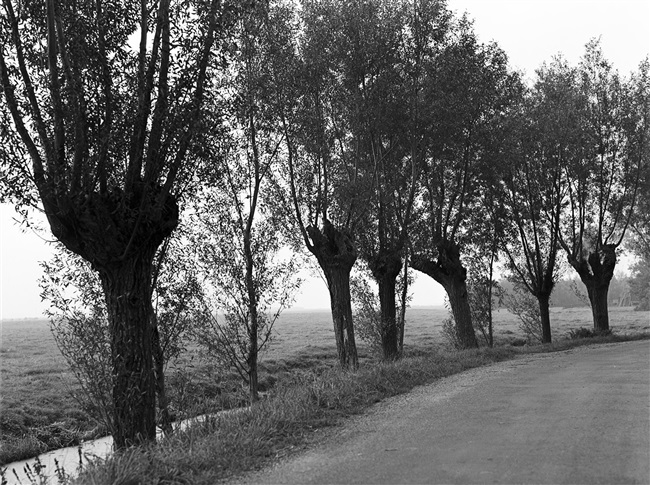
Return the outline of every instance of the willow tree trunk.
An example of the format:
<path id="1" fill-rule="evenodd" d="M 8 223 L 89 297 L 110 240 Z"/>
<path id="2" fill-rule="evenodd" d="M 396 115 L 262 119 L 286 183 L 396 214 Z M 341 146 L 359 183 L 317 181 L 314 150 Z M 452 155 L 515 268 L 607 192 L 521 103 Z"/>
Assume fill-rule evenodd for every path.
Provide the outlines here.
<path id="1" fill-rule="evenodd" d="M 119 449 L 155 441 L 156 433 L 156 371 L 154 366 L 155 316 L 151 302 L 153 261 L 158 247 L 172 232 L 178 223 L 178 206 L 174 197 L 169 195 L 159 201 L 160 187 L 138 182 L 128 194 L 118 189 L 101 193 L 90 193 L 81 198 L 72 198 L 58 194 L 43 198 L 44 208 L 53 233 L 68 249 L 89 261 L 100 277 L 106 302 L 111 338 L 111 348 L 113 375 L 113 428 L 114 448 Z M 161 382 L 163 368 L 159 367 L 158 382 Z"/>
<path id="2" fill-rule="evenodd" d="M 398 358 L 400 354 L 399 349 L 399 332 L 397 323 L 396 304 L 396 281 L 402 266 L 402 261 L 398 254 L 384 254 L 376 257 L 368 263 L 374 278 L 378 285 L 380 304 L 380 318 L 383 359 L 388 360 L 394 360 Z"/>
<path id="3" fill-rule="evenodd" d="M 455 274 L 448 278 L 443 278 L 444 283 L 441 283 L 448 295 L 450 305 L 456 326 L 456 334 L 461 348 L 477 348 L 478 344 L 472 322 L 466 279 L 459 274 Z"/>
<path id="4" fill-rule="evenodd" d="M 382 275 L 377 281 L 379 289 L 380 309 L 381 322 L 382 332 L 381 331 L 383 356 L 387 360 L 393 360 L 399 357 L 399 345 L 398 340 L 399 334 L 397 325 L 395 296 L 396 286 L 396 278 L 389 275 Z"/>
<path id="5" fill-rule="evenodd" d="M 316 258 L 326 277 L 330 298 L 330 303 L 339 363 L 342 368 L 351 369 L 358 369 L 358 356 L 355 339 L 350 292 L 350 272 L 357 258 L 357 252 L 351 237 L 344 231 L 337 228 L 325 218 L 322 230 L 311 225 L 306 229 L 313 244 L 307 247 Z"/>
<path id="6" fill-rule="evenodd" d="M 542 293 L 544 294 L 538 294 L 537 298 L 540 310 L 542 333 L 542 343 L 551 343 L 552 339 L 551 335 L 550 316 L 550 294 Z"/>
<path id="7" fill-rule="evenodd" d="M 608 301 L 608 292 L 610 283 L 613 277 L 616 264 L 615 245 L 604 245 L 597 250 L 589 253 L 586 259 L 575 259 L 569 258 L 570 263 L 578 273 L 582 281 L 586 287 L 592 310 L 592 314 L 595 332 L 609 332 Z"/>
<path id="8" fill-rule="evenodd" d="M 478 343 L 472 323 L 466 280 L 467 272 L 460 260 L 460 252 L 456 243 L 444 241 L 437 245 L 438 258 L 435 259 L 420 255 L 414 255 L 411 259 L 411 266 L 416 270 L 426 274 L 442 285 L 448 296 L 455 323 L 458 342 L 460 348 L 478 348 Z"/>
<path id="9" fill-rule="evenodd" d="M 105 295 L 111 332 L 112 346 L 114 421 L 113 439 L 115 448 L 120 449 L 156 440 L 156 382 L 153 364 L 153 342 L 154 336 L 151 323 L 153 316 L 153 309 L 151 303 L 151 276 L 155 247 L 138 252 L 121 262 L 98 268 Z"/>
<path id="10" fill-rule="evenodd" d="M 604 333 L 609 331 L 608 302 L 609 281 L 599 284 L 592 281 L 586 282 L 584 281 L 587 288 L 588 297 L 590 301 L 592 312 L 592 316 L 594 324 L 594 330 L 599 333 Z"/>
<path id="11" fill-rule="evenodd" d="M 321 265 L 327 279 L 330 298 L 331 310 L 334 327 L 339 363 L 342 368 L 358 369 L 358 356 L 356 347 L 353 323 L 350 288 L 350 274 L 351 268 L 345 267 L 338 265 L 332 265 L 325 267 Z"/>

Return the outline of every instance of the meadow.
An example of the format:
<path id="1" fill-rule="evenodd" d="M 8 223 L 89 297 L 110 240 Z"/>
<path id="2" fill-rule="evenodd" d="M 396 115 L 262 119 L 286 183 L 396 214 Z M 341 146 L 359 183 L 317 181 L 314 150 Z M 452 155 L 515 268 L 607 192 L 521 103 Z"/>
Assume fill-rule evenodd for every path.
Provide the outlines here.
<path id="1" fill-rule="evenodd" d="M 81 440 L 102 435 L 106 431 L 86 414 L 75 394 L 79 392 L 79 387 L 58 350 L 46 320 L 16 320 L 2 322 L 2 335 L 0 346 L 0 465 L 50 449 L 74 445 Z M 336 353 L 331 320 L 328 311 L 308 312 L 293 311 L 284 313 L 276 324 L 272 345 L 261 356 L 260 382 L 263 390 L 270 389 L 279 378 L 304 372 L 324 372 L 336 365 Z M 244 404 L 247 391 L 233 372 L 218 368 L 203 358 L 195 347 L 190 346 L 179 360 L 169 366 L 167 376 L 175 416 L 179 418 Z M 448 346 L 441 333 L 443 320 L 449 316 L 444 308 L 409 308 L 405 334 L 405 353 L 411 356 Z M 555 341 L 566 339 L 572 330 L 592 327 L 589 308 L 555 309 L 551 311 L 553 337 Z M 610 325 L 615 334 L 622 335 L 650 333 L 650 312 L 636 312 L 629 308 L 613 307 L 610 311 Z M 503 309 L 494 314 L 495 346 L 520 344 L 525 340 L 516 318 Z M 358 341 L 361 365 L 377 358 L 368 345 Z"/>

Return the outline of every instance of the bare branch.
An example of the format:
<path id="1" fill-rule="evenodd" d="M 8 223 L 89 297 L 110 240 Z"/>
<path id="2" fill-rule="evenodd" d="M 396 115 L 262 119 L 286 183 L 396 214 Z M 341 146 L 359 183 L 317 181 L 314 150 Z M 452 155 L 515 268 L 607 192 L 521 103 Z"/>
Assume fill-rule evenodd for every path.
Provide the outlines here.
<path id="1" fill-rule="evenodd" d="M 5 98 L 17 130 L 23 142 L 26 146 L 32 160 L 35 182 L 39 188 L 44 188 L 46 182 L 42 158 L 24 123 L 24 121 L 19 111 L 17 102 L 14 92 L 14 87 L 10 81 L 7 67 L 5 62 L 4 53 L 0 50 L 0 75 L 2 82 L 3 91 Z"/>
<path id="2" fill-rule="evenodd" d="M 81 183 L 82 165 L 86 159 L 88 146 L 85 131 L 85 108 L 83 88 L 83 84 L 77 70 L 72 67 L 67 53 L 66 42 L 61 21 L 60 15 L 56 15 L 55 22 L 60 53 L 67 83 L 69 87 L 72 109 L 74 116 L 72 123 L 74 127 L 74 154 L 72 170 L 72 177 L 70 183 L 70 192 L 76 193 Z"/>
<path id="3" fill-rule="evenodd" d="M 112 81 L 111 76 L 106 49 L 105 32 L 106 28 L 102 6 L 102 0 L 96 0 L 96 10 L 98 29 L 98 46 L 102 71 L 102 91 L 104 98 L 105 105 L 104 118 L 100 133 L 100 144 L 97 165 L 97 176 L 99 180 L 100 192 L 105 193 L 107 189 L 107 176 L 106 169 L 113 119 Z M 146 28 L 145 31 L 145 43 L 146 41 Z"/>
<path id="4" fill-rule="evenodd" d="M 26 67 L 22 42 L 19 30 L 18 21 L 14 14 L 13 7 L 10 0 L 4 0 L 5 7 L 11 25 L 13 42 L 16 49 L 16 56 L 18 63 L 20 72 L 30 105 L 33 118 L 35 122 L 38 135 L 45 152 L 46 156 L 50 156 L 51 152 L 50 143 L 46 127 L 41 114 L 40 108 L 35 95 L 34 87 Z"/>
<path id="5" fill-rule="evenodd" d="M 49 161 L 51 165 L 50 169 L 56 185 L 64 183 L 65 171 L 65 131 L 64 112 L 61 97 L 61 86 L 59 81 L 58 58 L 58 53 L 55 22 L 56 16 L 56 9 L 55 0 L 47 0 L 47 19 L 48 41 L 48 57 L 50 77 L 50 92 L 53 110 L 54 136 L 54 151 Z"/>

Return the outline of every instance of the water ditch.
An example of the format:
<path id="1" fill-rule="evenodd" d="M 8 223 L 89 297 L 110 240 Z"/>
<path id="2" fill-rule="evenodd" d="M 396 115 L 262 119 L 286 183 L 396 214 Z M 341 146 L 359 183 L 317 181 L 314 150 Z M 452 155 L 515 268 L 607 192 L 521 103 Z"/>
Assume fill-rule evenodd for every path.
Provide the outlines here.
<path id="1" fill-rule="evenodd" d="M 57 470 L 64 472 L 66 476 L 73 477 L 77 475 L 82 467 L 95 459 L 102 459 L 108 457 L 113 452 L 113 440 L 110 435 L 102 438 L 86 441 L 76 446 L 63 448 L 47 452 L 30 459 L 13 462 L 0 467 L 0 470 L 4 470 L 3 485 L 23 485 L 47 483 L 52 485 L 59 484 Z M 241 412 L 251 408 L 248 407 L 226 410 L 218 413 L 200 416 L 182 421 L 173 425 L 174 431 L 183 430 L 191 425 L 201 423 L 207 419 Z M 158 430 L 158 438 L 162 438 L 162 431 Z"/>
<path id="2" fill-rule="evenodd" d="M 11 463 L 0 468 L 5 469 L 5 480 L 8 485 L 30 484 L 34 481 L 40 483 L 38 476 L 49 479 L 52 484 L 57 483 L 57 469 L 62 470 L 69 476 L 78 475 L 80 466 L 96 458 L 105 458 L 112 452 L 113 440 L 111 436 L 101 438 L 84 442 L 77 446 L 63 448 L 44 453 L 36 457 Z"/>

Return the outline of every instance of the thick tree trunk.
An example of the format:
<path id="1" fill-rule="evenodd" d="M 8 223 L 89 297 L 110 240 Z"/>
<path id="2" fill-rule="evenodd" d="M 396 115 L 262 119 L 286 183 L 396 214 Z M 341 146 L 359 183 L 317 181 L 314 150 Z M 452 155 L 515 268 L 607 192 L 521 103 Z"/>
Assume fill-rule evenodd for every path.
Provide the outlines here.
<path id="1" fill-rule="evenodd" d="M 350 268 L 332 265 L 328 267 L 321 266 L 327 278 L 330 297 L 331 309 L 339 361 L 341 368 L 358 369 L 358 358 L 356 346 L 352 316 L 352 311 L 350 289 Z"/>
<path id="2" fill-rule="evenodd" d="M 537 295 L 538 304 L 539 304 L 541 318 L 542 336 L 542 343 L 551 343 L 550 309 L 549 308 L 550 294 L 543 294 Z"/>
<path id="3" fill-rule="evenodd" d="M 456 277 L 448 278 L 443 285 L 447 293 L 452 312 L 456 325 L 456 332 L 461 348 L 477 348 L 478 344 L 472 322 L 466 280 L 456 275 Z"/>
<path id="4" fill-rule="evenodd" d="M 443 286 L 447 293 L 455 323 L 458 340 L 461 348 L 478 348 L 478 343 L 472 323 L 466 280 L 467 272 L 460 260 L 460 252 L 458 247 L 454 242 L 444 241 L 438 244 L 437 251 L 438 255 L 437 260 L 421 255 L 413 255 L 411 259 L 411 265 L 415 270 L 425 273 Z"/>
<path id="5" fill-rule="evenodd" d="M 154 367 L 154 313 L 151 301 L 153 260 L 158 247 L 178 224 L 178 207 L 173 196 L 158 200 L 161 188 L 137 182 L 127 194 L 118 189 L 104 193 L 91 193 L 75 199 L 65 196 L 42 194 L 43 203 L 53 234 L 70 250 L 90 262 L 99 275 L 104 291 L 110 328 L 113 372 L 114 448 L 119 449 L 154 441 L 156 436 L 156 379 Z"/>
<path id="6" fill-rule="evenodd" d="M 591 306 L 594 325 L 594 330 L 597 332 L 608 332 L 610 328 L 609 326 L 608 307 L 608 301 L 609 280 L 608 282 L 599 285 L 593 282 L 585 283 L 587 287 L 587 291 Z"/>
<path id="7" fill-rule="evenodd" d="M 610 282 L 613 277 L 616 264 L 615 245 L 604 245 L 598 250 L 589 253 L 586 259 L 569 258 L 569 262 L 578 273 L 582 281 L 586 287 L 592 310 L 594 329 L 597 332 L 609 332 L 608 304 L 607 299 Z"/>
<path id="8" fill-rule="evenodd" d="M 399 334 L 397 323 L 396 304 L 396 281 L 402 266 L 402 261 L 398 254 L 380 255 L 369 262 L 370 269 L 378 285 L 380 304 L 381 331 L 383 358 L 386 360 L 396 360 L 399 356 L 399 346 L 398 342 Z"/>
<path id="9" fill-rule="evenodd" d="M 156 382 L 153 365 L 153 334 L 151 322 L 153 314 L 150 298 L 151 293 L 150 280 L 155 248 L 150 248 L 135 254 L 120 263 L 98 268 L 105 295 L 111 331 L 112 344 L 114 420 L 115 428 L 113 432 L 114 445 L 117 450 L 155 440 L 156 430 L 155 412 L 156 408 Z"/>
<path id="10" fill-rule="evenodd" d="M 397 326 L 396 309 L 395 295 L 396 287 L 396 277 L 391 277 L 391 275 L 383 274 L 377 281 L 379 289 L 380 308 L 382 331 L 382 347 L 384 360 L 395 360 L 399 355 L 399 349 L 398 338 L 399 334 Z"/>
<path id="11" fill-rule="evenodd" d="M 343 231 L 336 228 L 326 218 L 322 230 L 313 226 L 308 227 L 307 231 L 313 243 L 309 248 L 316 258 L 325 275 L 328 285 L 333 324 L 340 367 L 348 369 L 358 369 L 358 361 L 353 322 L 350 288 L 350 273 L 357 257 L 357 251 L 350 236 Z"/>

